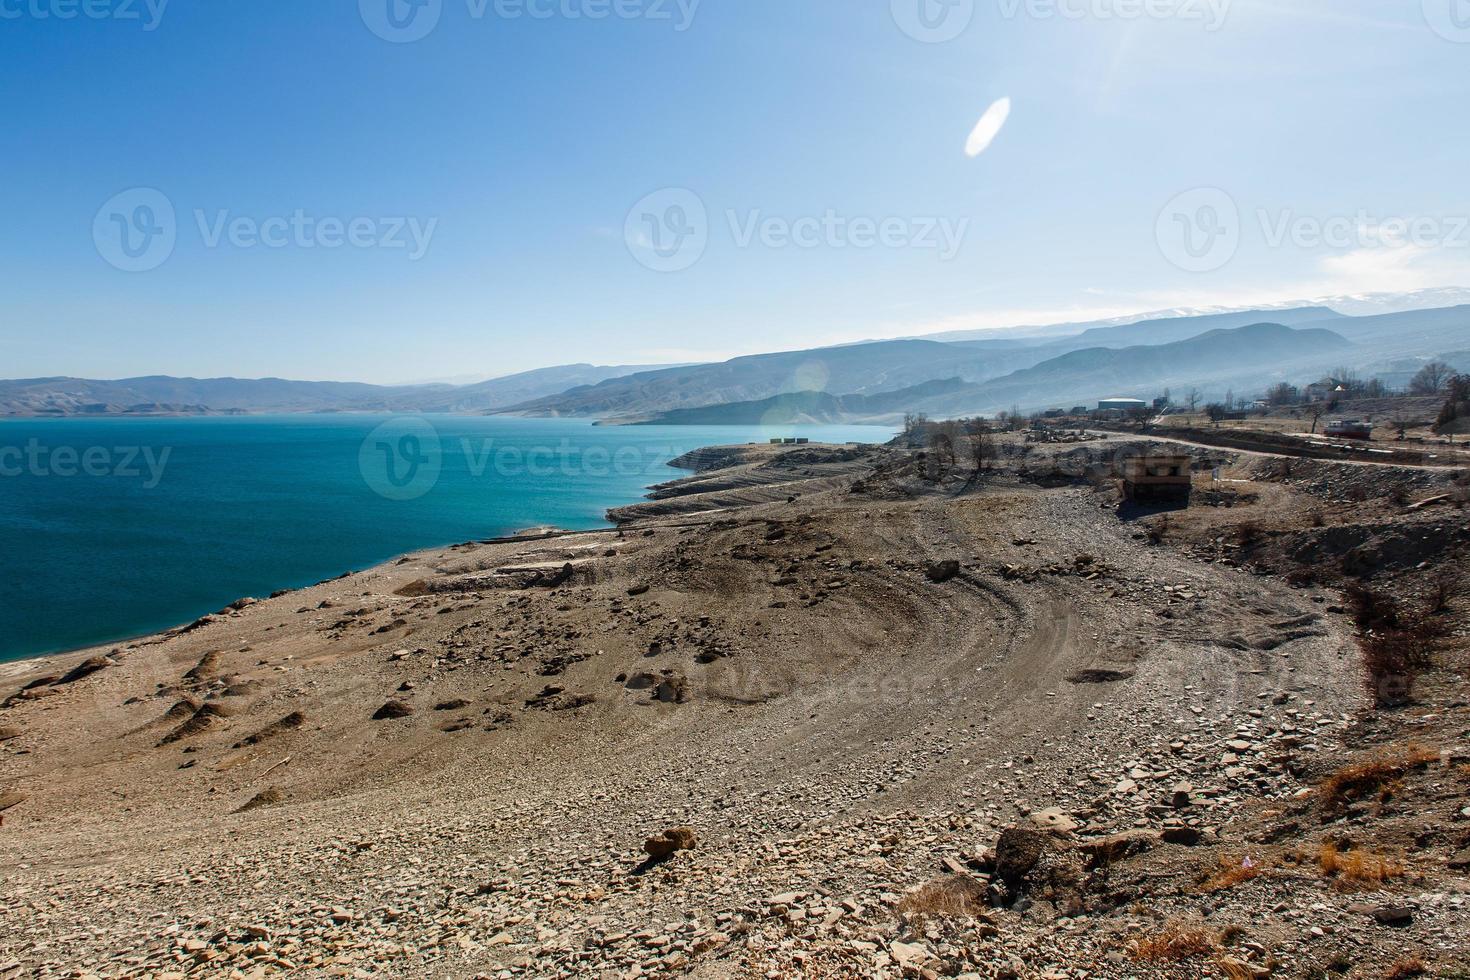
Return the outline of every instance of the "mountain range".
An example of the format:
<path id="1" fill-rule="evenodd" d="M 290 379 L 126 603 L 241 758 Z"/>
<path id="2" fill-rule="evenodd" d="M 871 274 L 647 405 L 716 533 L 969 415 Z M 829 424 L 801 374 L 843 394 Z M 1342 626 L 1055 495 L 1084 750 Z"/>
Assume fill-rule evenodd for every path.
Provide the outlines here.
<path id="1" fill-rule="evenodd" d="M 63 378 L 0 381 L 0 415 L 33 416 L 330 412 L 506 414 L 679 424 L 725 422 L 890 420 L 912 410 L 938 417 L 1075 406 L 1111 396 L 1155 397 L 1164 388 L 1200 388 L 1206 398 L 1258 392 L 1278 381 L 1301 383 L 1342 368 L 1402 385 L 1424 360 L 1441 356 L 1464 371 L 1470 342 L 1470 305 L 1349 316 L 1322 304 L 1283 309 L 1214 311 L 1193 315 L 1069 324 L 1064 335 L 1026 336 L 1024 329 L 1004 335 L 871 341 L 832 347 L 752 355 L 712 364 L 602 367 L 580 364 L 551 367 L 468 385 L 439 384 L 388 386 L 343 382 L 146 377 L 109 381 Z M 1392 307 L 1389 297 L 1359 298 L 1357 310 Z"/>

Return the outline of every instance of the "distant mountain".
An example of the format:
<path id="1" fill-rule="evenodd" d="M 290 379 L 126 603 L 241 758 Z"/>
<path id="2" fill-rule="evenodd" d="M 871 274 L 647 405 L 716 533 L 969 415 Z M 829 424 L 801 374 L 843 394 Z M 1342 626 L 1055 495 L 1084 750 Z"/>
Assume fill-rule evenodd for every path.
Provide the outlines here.
<path id="1" fill-rule="evenodd" d="M 1145 321 L 1092 329 L 1077 337 L 1024 341 L 1008 338 L 942 343 L 929 340 L 884 341 L 743 357 L 728 362 L 640 373 L 512 406 L 507 411 L 515 414 L 636 419 L 713 405 L 761 402 L 781 394 L 823 391 L 834 395 L 867 394 L 911 388 L 929 381 L 953 379 L 979 384 L 1033 366 L 1078 348 L 1123 347 L 1174 342 L 1218 329 L 1261 322 L 1262 314 L 1228 313 Z M 1287 320 L 1325 323 L 1338 317 L 1330 309 L 1315 307 L 1284 312 Z"/>
<path id="2" fill-rule="evenodd" d="M 824 391 L 842 394 L 873 394 L 956 377 L 972 382 L 992 378 L 1046 358 L 1047 354 L 1037 348 L 1004 346 L 996 349 L 920 341 L 889 341 L 748 356 L 721 363 L 640 373 L 513 406 L 506 411 L 527 415 L 641 418 L 682 409 L 766 399 L 781 394 L 808 391 Z"/>
<path id="3" fill-rule="evenodd" d="M 967 390 L 972 386 L 959 379 L 947 379 L 882 394 L 837 396 L 826 392 L 808 391 L 785 393 L 765 399 L 670 411 L 645 420 L 638 424 L 706 425 L 766 425 L 827 424 L 901 416 L 908 406 L 928 399 Z"/>
<path id="4" fill-rule="evenodd" d="M 1262 390 L 1286 368 L 1322 371 L 1350 356 L 1355 346 L 1339 334 L 1321 328 L 1301 329 L 1273 323 L 1258 323 L 1226 329 L 1217 329 L 1174 343 L 1113 348 L 1097 347 L 1063 353 L 1033 366 L 980 383 L 950 378 L 871 395 L 838 395 L 817 391 L 785 393 L 767 398 L 658 413 L 643 421 L 665 424 L 758 424 L 890 422 L 909 412 L 925 412 L 937 418 L 990 414 L 1017 406 L 1024 411 L 1093 403 L 1108 396 L 1132 396 L 1153 399 L 1171 385 L 1180 396 L 1192 385 L 1220 396 L 1230 386 L 1243 394 Z"/>
<path id="5" fill-rule="evenodd" d="M 996 380 L 914 403 L 909 408 L 938 416 L 993 413 L 1015 405 L 1025 410 L 1086 404 L 1111 396 L 1158 397 L 1167 386 L 1179 394 L 1194 385 L 1218 394 L 1232 386 L 1242 394 L 1264 389 L 1271 380 L 1291 376 L 1291 370 L 1309 373 L 1349 358 L 1355 346 L 1341 334 L 1325 329 L 1298 329 L 1275 323 L 1260 323 L 1247 326 L 1214 330 L 1189 339 L 1166 344 L 1121 348 L 1092 348 L 1071 352 Z"/>
<path id="6" fill-rule="evenodd" d="M 541 397 L 576 385 L 592 383 L 643 370 L 643 366 L 605 367 L 571 365 L 530 371 L 463 387 L 445 385 L 381 386 L 358 383 L 226 378 L 200 379 L 154 376 L 108 381 L 61 377 L 0 381 L 0 415 L 45 416 L 133 414 L 202 414 L 332 412 L 487 412 L 530 398 Z"/>
<path id="7" fill-rule="evenodd" d="M 1259 310 L 1254 310 L 1146 320 L 1129 324 L 1092 328 L 1076 336 L 1052 342 L 1046 346 L 1052 349 L 1080 350 L 1098 347 L 1123 347 L 1166 344 L 1193 338 L 1212 330 L 1224 330 L 1266 322 L 1290 326 L 1309 323 L 1324 327 L 1333 321 L 1347 319 L 1323 305 L 1276 311 L 1265 314 Z"/>
<path id="8" fill-rule="evenodd" d="M 1018 338 L 1032 343 L 1079 335 L 1091 330 L 1147 322 L 1174 320 L 1197 320 L 1233 314 L 1255 317 L 1236 325 L 1264 320 L 1292 325 L 1301 321 L 1293 316 L 1293 311 L 1326 308 L 1331 314 L 1352 317 L 1369 317 L 1395 313 L 1470 305 L 1470 287 L 1438 287 L 1405 292 L 1379 292 L 1332 295 L 1252 306 L 1195 308 L 1178 308 L 1090 321 L 973 329 L 927 334 L 912 338 L 948 342 Z"/>

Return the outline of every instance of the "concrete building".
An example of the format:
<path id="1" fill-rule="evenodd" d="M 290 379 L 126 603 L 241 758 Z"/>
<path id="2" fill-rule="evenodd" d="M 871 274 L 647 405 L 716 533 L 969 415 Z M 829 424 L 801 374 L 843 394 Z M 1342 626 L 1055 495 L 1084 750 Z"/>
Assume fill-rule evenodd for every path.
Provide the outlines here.
<path id="1" fill-rule="evenodd" d="M 1126 457 L 1122 462 L 1121 473 L 1123 495 L 1126 500 L 1147 504 L 1188 504 L 1192 490 L 1192 458 L 1187 455 L 1158 454 Z"/>
<path id="2" fill-rule="evenodd" d="M 1126 412 L 1148 410 L 1149 404 L 1143 400 L 1132 398 L 1110 398 L 1099 401 L 1098 411 L 1115 411 Z"/>

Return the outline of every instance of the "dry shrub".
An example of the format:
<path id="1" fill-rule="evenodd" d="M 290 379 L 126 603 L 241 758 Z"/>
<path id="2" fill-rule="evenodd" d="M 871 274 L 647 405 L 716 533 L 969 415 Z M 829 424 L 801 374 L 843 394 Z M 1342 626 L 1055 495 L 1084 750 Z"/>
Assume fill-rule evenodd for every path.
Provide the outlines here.
<path id="1" fill-rule="evenodd" d="M 1140 938 L 1133 943 L 1132 954 L 1135 960 L 1149 962 L 1176 962 L 1212 952 L 1217 946 L 1214 934 L 1202 928 L 1175 923 L 1169 923 L 1157 934 Z"/>
<path id="2" fill-rule="evenodd" d="M 1440 615 L 1449 611 L 1453 600 L 1464 591 L 1464 575 L 1458 568 L 1445 568 L 1437 572 L 1430 580 L 1427 611 L 1429 615 Z"/>
<path id="3" fill-rule="evenodd" d="M 1220 957 L 1213 961 L 1214 970 L 1227 980 L 1255 980 L 1255 975 L 1253 971 L 1241 963 L 1233 959 L 1225 957 Z"/>
<path id="4" fill-rule="evenodd" d="M 1403 874 L 1403 864 L 1380 854 L 1371 853 L 1358 849 L 1343 852 L 1333 842 L 1323 842 L 1319 855 L 1319 865 L 1324 876 L 1335 878 L 1339 887 L 1378 889 L 1392 878 Z"/>
<path id="5" fill-rule="evenodd" d="M 931 881 L 903 897 L 898 907 L 899 913 L 909 919 L 920 922 L 930 919 L 949 919 L 978 916 L 987 908 L 984 886 L 976 879 L 963 875 L 953 875 Z"/>
<path id="6" fill-rule="evenodd" d="M 1207 893 L 1211 893 L 1229 889 L 1260 876 L 1264 871 L 1261 863 L 1248 858 L 1222 856 L 1219 860 L 1219 866 L 1201 883 L 1200 890 Z"/>
<path id="7" fill-rule="evenodd" d="M 1429 967 L 1425 962 L 1417 957 L 1410 957 L 1398 961 L 1391 966 L 1384 975 L 1384 980 L 1405 980 L 1409 978 L 1423 976 L 1428 973 Z"/>
<path id="8" fill-rule="evenodd" d="M 1171 529 L 1170 518 L 1166 515 L 1161 517 L 1155 522 L 1147 527 L 1145 531 L 1146 538 L 1150 544 L 1158 545 L 1164 543 Z"/>
<path id="9" fill-rule="evenodd" d="M 1235 528 L 1235 534 L 1237 542 L 1241 548 L 1249 549 L 1260 543 L 1264 536 L 1264 530 L 1260 524 L 1254 521 L 1247 521 L 1242 523 Z"/>
<path id="10" fill-rule="evenodd" d="M 1361 761 L 1340 769 L 1326 778 L 1319 788 L 1319 793 L 1326 807 L 1334 809 L 1382 792 L 1412 769 L 1421 768 L 1439 759 L 1439 753 L 1415 742 L 1401 746 L 1391 747 Z"/>
<path id="11" fill-rule="evenodd" d="M 1445 623 L 1431 615 L 1407 610 L 1397 598 L 1385 592 L 1354 584 L 1347 591 L 1348 603 L 1359 633 L 1367 679 L 1380 707 L 1396 707 L 1408 702 L 1419 670 L 1430 665 L 1436 645 L 1446 631 Z"/>

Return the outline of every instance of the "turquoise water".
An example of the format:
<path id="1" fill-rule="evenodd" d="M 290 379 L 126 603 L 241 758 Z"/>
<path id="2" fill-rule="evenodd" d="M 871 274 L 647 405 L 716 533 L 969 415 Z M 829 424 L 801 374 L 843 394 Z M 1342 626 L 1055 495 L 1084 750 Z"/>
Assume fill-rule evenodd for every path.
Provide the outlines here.
<path id="1" fill-rule="evenodd" d="M 865 426 L 739 427 L 598 427 L 583 421 L 455 417 L 286 416 L 233 418 L 0 420 L 0 661 L 105 643 L 177 626 L 243 596 L 299 587 L 419 549 L 505 534 L 544 523 L 577 530 L 605 526 L 605 509 L 638 501 L 648 485 L 688 474 L 666 466 L 670 459 L 696 447 L 799 435 L 818 441 L 884 442 L 893 432 Z"/>

